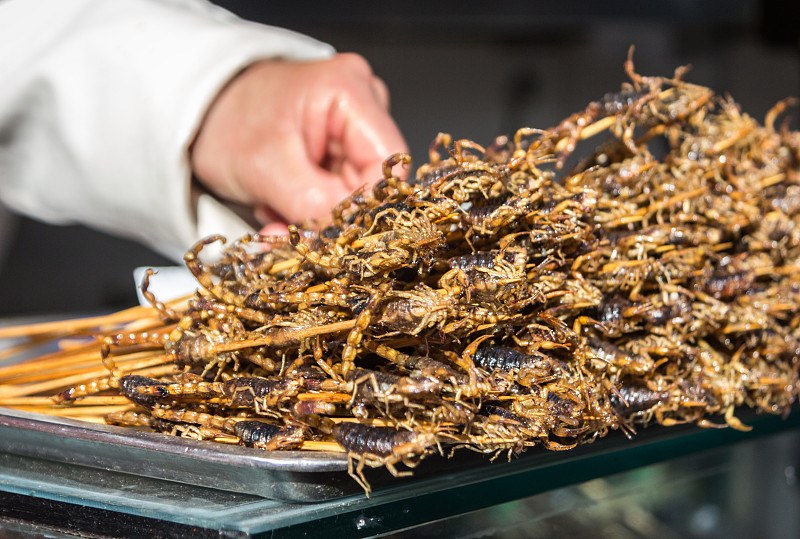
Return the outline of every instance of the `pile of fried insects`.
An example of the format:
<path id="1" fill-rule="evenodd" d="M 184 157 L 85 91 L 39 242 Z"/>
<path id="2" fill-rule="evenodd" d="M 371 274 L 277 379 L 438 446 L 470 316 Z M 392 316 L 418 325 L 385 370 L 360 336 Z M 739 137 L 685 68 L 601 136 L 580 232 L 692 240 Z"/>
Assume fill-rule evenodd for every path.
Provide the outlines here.
<path id="1" fill-rule="evenodd" d="M 637 75 L 630 56 L 624 66 L 631 82 L 547 130 L 525 128 L 488 146 L 439 134 L 414 178 L 400 179 L 410 156 L 397 154 L 385 160 L 383 177 L 374 187 L 361 189 L 336 207 L 328 227 L 291 226 L 286 237 L 249 236 L 224 246 L 222 257 L 212 260 L 205 246 L 225 240 L 214 236 L 195 245 L 184 259 L 200 285 L 194 297 L 179 306 L 163 304 L 142 286 L 153 307 L 127 325 L 94 332 L 94 342 L 74 344 L 47 358 L 52 379 L 59 361 L 72 364 L 50 406 L 63 412 L 104 394 L 118 406 L 103 419 L 111 424 L 149 428 L 169 434 L 270 449 L 338 448 L 349 453 L 350 474 L 369 492 L 363 466 L 383 466 L 397 476 L 429 454 L 464 447 L 495 454 L 520 452 L 531 445 L 559 451 L 592 441 L 617 428 L 632 436 L 639 425 L 690 423 L 748 429 L 733 413 L 741 405 L 774 414 L 787 413 L 797 395 L 800 331 L 800 134 L 775 124 L 790 102 L 776 104 L 760 126 L 730 99 L 683 80 L 685 68 L 668 78 Z M 17 378 L 6 397 L 41 394 L 44 382 Z M 104 377 L 90 367 L 78 372 L 69 358 L 89 353 L 105 363 Z M 575 149 L 602 132 L 605 136 L 582 156 Z"/>

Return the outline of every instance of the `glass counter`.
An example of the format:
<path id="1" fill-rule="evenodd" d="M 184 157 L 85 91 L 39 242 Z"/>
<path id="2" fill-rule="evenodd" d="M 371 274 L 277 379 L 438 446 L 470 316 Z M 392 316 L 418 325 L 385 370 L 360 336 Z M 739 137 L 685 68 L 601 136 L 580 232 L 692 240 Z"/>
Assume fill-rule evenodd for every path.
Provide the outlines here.
<path id="1" fill-rule="evenodd" d="M 800 411 L 796 410 L 786 418 L 743 413 L 738 416 L 754 428 L 749 432 L 688 426 L 646 428 L 631 440 L 618 433 L 570 451 L 556 452 L 535 449 L 509 459 L 460 450 L 452 459 L 436 456 L 426 458 L 411 478 L 394 479 L 384 469 L 370 470 L 368 478 L 378 486 L 368 499 L 363 492 L 309 503 L 279 501 L 236 491 L 223 468 L 209 469 L 210 479 L 205 486 L 115 470 L 22 454 L 13 449 L 0 453 L 0 523 L 19 534 L 76 533 L 131 537 L 147 535 L 158 537 L 273 537 L 296 536 L 332 537 L 477 535 L 524 536 L 582 535 L 581 529 L 611 536 L 616 529 L 634 537 L 731 537 L 727 527 L 737 524 L 765 537 L 795 536 L 798 531 L 795 462 L 800 434 Z M 347 471 L 319 471 L 323 483 L 329 475 L 333 481 Z M 0 434 L 4 438 L 25 435 L 12 430 Z M 225 488 L 212 488 L 216 479 Z"/>

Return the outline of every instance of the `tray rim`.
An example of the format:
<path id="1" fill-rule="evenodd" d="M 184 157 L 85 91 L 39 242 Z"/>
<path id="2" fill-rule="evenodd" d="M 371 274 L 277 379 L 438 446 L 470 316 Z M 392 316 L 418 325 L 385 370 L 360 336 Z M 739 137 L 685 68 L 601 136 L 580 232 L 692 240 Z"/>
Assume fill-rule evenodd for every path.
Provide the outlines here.
<path id="1" fill-rule="evenodd" d="M 156 432 L 95 423 L 8 408 L 0 407 L 0 427 L 7 427 L 63 436 L 93 442 L 112 444 L 148 451 L 191 457 L 199 461 L 232 466 L 296 472 L 327 472 L 347 470 L 347 457 L 345 453 L 318 451 L 313 452 L 293 450 L 268 451 L 227 444 L 217 444 L 205 441 L 169 436 Z M 0 448 L 4 445 L 1 441 Z"/>
<path id="2" fill-rule="evenodd" d="M 268 451 L 171 436 L 154 432 L 94 423 L 0 407 L 0 431 L 28 431 L 21 441 L 12 436 L 0 436 L 0 451 L 74 465 L 247 494 L 284 502 L 323 502 L 362 492 L 347 472 L 348 457 L 345 453 L 297 451 Z M 729 428 L 706 429 L 690 424 L 667 427 L 651 426 L 629 439 L 619 432 L 568 451 L 528 451 L 509 462 L 487 462 L 486 455 L 476 454 L 471 458 L 444 459 L 431 464 L 427 471 L 417 470 L 413 477 L 393 478 L 387 474 L 376 481 L 370 478 L 374 491 L 379 489 L 384 500 L 403 495 L 411 484 L 438 485 L 434 490 L 454 488 L 454 480 L 462 487 L 487 481 L 502 481 L 504 477 L 540 472 L 546 476 L 549 469 L 581 468 L 582 463 L 606 459 L 621 454 L 636 455 L 624 468 L 635 467 L 672 458 L 683 453 L 713 448 L 777 432 L 800 428 L 800 405 L 795 404 L 787 418 L 743 409 L 742 419 L 753 422 L 753 429 L 747 433 Z M 156 463 L 143 472 L 135 463 L 143 461 Z M 90 450 L 81 452 L 88 441 Z"/>

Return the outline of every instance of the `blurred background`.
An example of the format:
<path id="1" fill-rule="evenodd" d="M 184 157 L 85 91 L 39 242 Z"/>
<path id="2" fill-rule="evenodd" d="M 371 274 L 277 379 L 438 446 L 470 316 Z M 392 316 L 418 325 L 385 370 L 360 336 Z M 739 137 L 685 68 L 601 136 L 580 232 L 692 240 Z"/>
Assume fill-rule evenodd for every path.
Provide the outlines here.
<path id="1" fill-rule="evenodd" d="M 671 75 L 677 66 L 692 64 L 687 80 L 733 96 L 749 114 L 762 121 L 766 111 L 780 99 L 800 95 L 800 3 L 795 0 L 668 0 L 657 2 L 580 0 L 567 3 L 532 1 L 485 2 L 476 0 L 446 1 L 347 2 L 346 6 L 331 2 L 266 3 L 249 0 L 217 0 L 220 5 L 248 19 L 296 30 L 332 44 L 337 50 L 358 52 L 366 57 L 391 90 L 393 114 L 409 142 L 416 165 L 426 161 L 429 142 L 441 131 L 485 144 L 522 126 L 547 128 L 627 81 L 622 66 L 630 46 L 635 45 L 636 71 L 646 75 Z M 54 227 L 0 211 L 0 316 L 108 311 L 129 306 L 136 302 L 132 268 L 173 263 L 138 245 L 76 226 Z"/>
<path id="2" fill-rule="evenodd" d="M 568 2 L 514 1 L 488 2 L 478 0 L 366 2 L 258 2 L 251 0 L 217 0 L 220 5 L 248 19 L 295 30 L 366 57 L 391 90 L 393 114 L 409 142 L 416 165 L 426 161 L 428 144 L 441 131 L 483 144 L 523 126 L 547 128 L 627 81 L 622 65 L 632 44 L 637 72 L 647 75 L 671 75 L 677 66 L 691 64 L 688 80 L 733 96 L 745 112 L 760 120 L 779 99 L 800 95 L 800 3 L 795 0 L 663 0 L 659 2 L 579 0 Z M 800 532 L 798 479 L 800 435 L 794 433 L 752 444 L 745 444 L 548 493 L 427 526 L 397 537 L 544 537 L 549 536 L 652 537 L 796 537 Z M 77 226 L 53 227 L 0 210 L 0 317 L 107 312 L 137 303 L 132 271 L 137 266 L 169 265 L 173 262 L 139 245 Z M 799 126 L 797 108 L 790 113 L 795 130 Z"/>

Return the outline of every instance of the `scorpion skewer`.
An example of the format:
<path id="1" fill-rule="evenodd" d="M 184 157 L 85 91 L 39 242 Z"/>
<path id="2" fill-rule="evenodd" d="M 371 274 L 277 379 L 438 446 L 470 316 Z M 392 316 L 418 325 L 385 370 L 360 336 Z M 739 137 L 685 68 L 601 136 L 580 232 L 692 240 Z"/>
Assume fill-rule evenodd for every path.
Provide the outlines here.
<path id="1" fill-rule="evenodd" d="M 467 447 L 496 458 L 539 446 L 555 451 L 568 450 L 619 429 L 629 438 L 648 425 L 748 428 L 737 416 L 744 406 L 775 415 L 789 412 L 800 390 L 800 185 L 800 134 L 778 122 L 791 102 L 784 100 L 770 110 L 761 126 L 731 99 L 685 81 L 686 69 L 678 68 L 671 77 L 642 76 L 634 71 L 631 50 L 623 68 L 630 81 L 548 129 L 523 128 L 486 145 L 440 133 L 429 147 L 428 160 L 406 179 L 410 156 L 400 153 L 387 157 L 375 186 L 359 188 L 334 208 L 328 223 L 294 223 L 286 237 L 249 235 L 227 245 L 220 235 L 200 240 L 184 257 L 199 286 L 194 295 L 179 302 L 160 302 L 148 289 L 152 272 L 147 272 L 141 288 L 150 305 L 95 319 L 0 329 L 0 338 L 27 337 L 25 347 L 48 344 L 48 338 L 75 338 L 60 350 L 24 364 L 0 366 L 0 404 L 95 421 L 105 406 L 128 406 L 108 413 L 107 422 L 171 435 L 267 450 L 334 451 L 347 455 L 349 475 L 369 494 L 368 468 L 381 467 L 400 477 L 429 455 Z M 212 256 L 206 247 L 222 242 L 221 254 Z M 581 155 L 592 136 L 600 143 Z"/>

